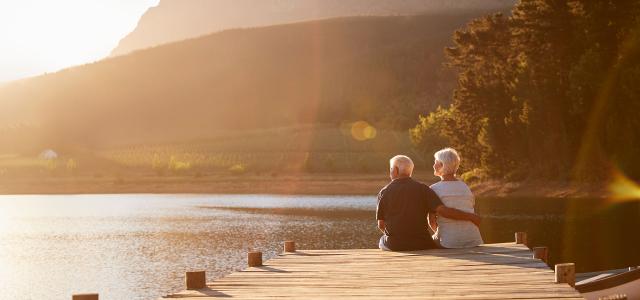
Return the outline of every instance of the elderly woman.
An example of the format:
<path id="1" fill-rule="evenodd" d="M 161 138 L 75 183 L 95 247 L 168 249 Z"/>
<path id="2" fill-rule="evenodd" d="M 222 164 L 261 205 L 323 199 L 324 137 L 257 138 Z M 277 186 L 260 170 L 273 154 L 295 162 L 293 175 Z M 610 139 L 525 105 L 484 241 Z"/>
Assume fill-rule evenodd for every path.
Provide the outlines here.
<path id="1" fill-rule="evenodd" d="M 469 213 L 474 213 L 474 207 L 475 201 L 474 196 L 469 188 L 464 182 L 457 179 L 456 175 L 460 162 L 460 157 L 455 149 L 450 148 L 446 148 L 435 153 L 434 157 L 435 161 L 433 167 L 435 175 L 440 177 L 441 181 L 430 186 L 433 191 L 437 194 L 445 206 L 463 211 Z M 430 227 L 435 233 L 432 237 L 434 241 L 444 248 L 461 248 L 474 247 L 483 243 L 478 227 L 471 222 L 459 220 L 454 220 L 430 213 L 428 218 Z"/>

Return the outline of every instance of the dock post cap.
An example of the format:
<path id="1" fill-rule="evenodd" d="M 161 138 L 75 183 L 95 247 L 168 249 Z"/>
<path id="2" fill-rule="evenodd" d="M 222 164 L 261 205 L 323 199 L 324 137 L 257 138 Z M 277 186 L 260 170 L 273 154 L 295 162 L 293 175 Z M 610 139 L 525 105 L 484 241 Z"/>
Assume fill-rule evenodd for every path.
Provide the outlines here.
<path id="1" fill-rule="evenodd" d="M 288 240 L 290 241 L 284 241 L 284 252 L 295 252 L 296 250 L 295 243 L 296 242 Z"/>
<path id="2" fill-rule="evenodd" d="M 253 267 L 262 266 L 262 252 L 258 251 L 249 251 L 248 254 L 248 265 L 249 267 Z"/>
<path id="3" fill-rule="evenodd" d="M 560 264 L 556 264 L 555 267 L 555 282 L 558 283 L 567 283 L 574 288 L 575 284 L 575 264 L 573 263 L 562 263 Z"/>
<path id="4" fill-rule="evenodd" d="M 522 244 L 527 245 L 527 233 L 525 232 L 516 232 L 515 235 L 515 243 L 518 244 Z"/>
<path id="5" fill-rule="evenodd" d="M 548 260 L 548 248 L 546 247 L 533 247 L 533 258 L 535 259 L 539 259 L 546 263 Z"/>
<path id="6" fill-rule="evenodd" d="M 185 286 L 187 290 L 193 290 L 202 289 L 206 287 L 206 272 L 204 271 L 187 271 L 185 275 Z"/>
<path id="7" fill-rule="evenodd" d="M 598 300 L 627 300 L 627 295 L 625 294 L 612 294 L 614 295 L 603 296 L 598 298 Z"/>
<path id="8" fill-rule="evenodd" d="M 73 294 L 72 296 L 72 300 L 99 300 L 99 294 L 97 293 L 86 293 L 84 294 Z"/>

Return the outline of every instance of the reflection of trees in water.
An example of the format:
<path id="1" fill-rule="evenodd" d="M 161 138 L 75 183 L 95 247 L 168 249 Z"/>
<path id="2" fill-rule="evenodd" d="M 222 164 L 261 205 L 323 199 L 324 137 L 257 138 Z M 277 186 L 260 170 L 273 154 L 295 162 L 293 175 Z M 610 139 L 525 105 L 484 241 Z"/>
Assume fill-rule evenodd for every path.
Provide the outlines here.
<path id="1" fill-rule="evenodd" d="M 640 246 L 640 235 L 628 234 L 632 228 L 640 228 L 640 202 L 611 203 L 604 199 L 575 198 L 571 199 L 545 198 L 502 198 L 500 199 L 479 199 L 476 206 L 477 211 L 484 217 L 481 232 L 485 243 L 509 242 L 514 240 L 513 232 L 522 231 L 528 232 L 529 247 L 540 246 L 547 246 L 549 250 L 549 265 L 568 261 L 575 262 L 577 271 L 584 272 L 619 268 L 640 265 L 640 254 L 637 250 Z"/>
<path id="2" fill-rule="evenodd" d="M 640 264 L 640 255 L 634 251 L 640 244 L 640 237 L 624 235 L 631 228 L 640 228 L 640 221 L 637 217 L 639 210 L 638 203 L 611 204 L 602 199 L 506 198 L 485 199 L 478 199 L 477 210 L 484 218 L 481 230 L 485 243 L 509 242 L 513 240 L 513 233 L 517 231 L 527 231 L 532 246 L 546 246 L 550 248 L 550 264 L 566 261 L 575 261 L 579 272 L 625 267 Z M 300 249 L 374 248 L 379 234 L 375 227 L 374 211 L 361 209 L 282 208 L 209 207 L 208 208 L 236 213 L 263 222 L 264 226 L 259 229 L 260 233 L 252 232 L 246 234 L 259 238 L 259 244 L 264 248 L 271 248 L 274 256 L 282 246 L 280 242 L 286 240 L 295 240 Z"/>

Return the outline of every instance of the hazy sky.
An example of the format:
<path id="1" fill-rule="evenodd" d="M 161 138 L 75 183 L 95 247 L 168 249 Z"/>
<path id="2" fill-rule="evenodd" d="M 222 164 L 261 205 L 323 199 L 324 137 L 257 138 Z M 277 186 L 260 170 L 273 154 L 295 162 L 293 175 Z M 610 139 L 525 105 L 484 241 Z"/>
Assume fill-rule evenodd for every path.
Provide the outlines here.
<path id="1" fill-rule="evenodd" d="M 52 72 L 71 66 L 95 61 L 107 56 L 121 38 L 134 29 L 140 17 L 149 7 L 157 5 L 159 0 L 0 0 L 0 82 Z"/>

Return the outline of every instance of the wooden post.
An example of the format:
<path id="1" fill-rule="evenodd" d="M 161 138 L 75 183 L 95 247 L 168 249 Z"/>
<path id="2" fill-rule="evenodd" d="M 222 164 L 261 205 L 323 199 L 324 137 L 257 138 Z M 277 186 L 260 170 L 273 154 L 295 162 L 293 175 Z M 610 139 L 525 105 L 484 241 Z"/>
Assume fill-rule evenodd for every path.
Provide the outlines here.
<path id="1" fill-rule="evenodd" d="M 534 247 L 533 250 L 533 258 L 535 259 L 539 259 L 546 263 L 548 259 L 548 248 L 546 247 Z"/>
<path id="2" fill-rule="evenodd" d="M 556 264 L 555 267 L 555 282 L 558 283 L 567 283 L 574 288 L 575 284 L 575 264 L 573 263 L 563 263 L 561 264 Z"/>
<path id="3" fill-rule="evenodd" d="M 625 294 L 613 294 L 615 295 L 610 295 L 597 298 L 600 300 L 627 300 L 627 295 Z"/>
<path id="4" fill-rule="evenodd" d="M 295 242 L 293 241 L 285 241 L 284 244 L 284 252 L 294 252 L 296 251 Z"/>
<path id="5" fill-rule="evenodd" d="M 99 300 L 99 294 L 95 293 L 90 293 L 92 294 L 76 294 L 72 295 L 72 300 Z"/>
<path id="6" fill-rule="evenodd" d="M 206 287 L 206 275 L 205 271 L 193 271 L 189 272 L 186 272 L 185 281 L 185 285 L 187 290 L 193 290 L 202 289 Z"/>
<path id="7" fill-rule="evenodd" d="M 252 251 L 248 252 L 248 265 L 249 267 L 253 267 L 262 266 L 262 252 L 258 251 Z"/>
<path id="8" fill-rule="evenodd" d="M 515 240 L 516 244 L 522 244 L 527 245 L 527 236 L 526 232 L 516 232 L 515 235 Z"/>

